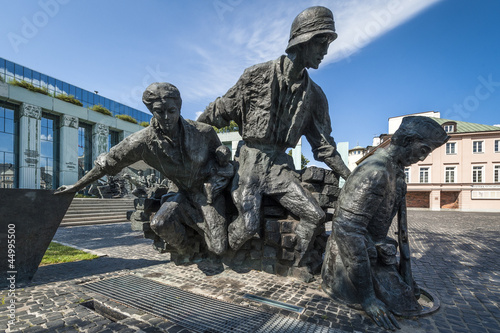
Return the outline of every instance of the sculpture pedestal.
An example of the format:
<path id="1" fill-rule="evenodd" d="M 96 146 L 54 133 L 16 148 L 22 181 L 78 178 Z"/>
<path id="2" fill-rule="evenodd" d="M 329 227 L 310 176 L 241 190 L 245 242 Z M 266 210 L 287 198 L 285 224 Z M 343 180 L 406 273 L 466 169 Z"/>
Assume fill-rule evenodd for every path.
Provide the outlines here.
<path id="1" fill-rule="evenodd" d="M 9 289 L 13 284 L 17 287 L 25 285 L 31 281 L 50 243 L 74 196 L 74 193 L 53 195 L 54 191 L 48 190 L 20 189 L 0 189 L 0 252 L 2 256 L 0 260 L 0 289 Z"/>

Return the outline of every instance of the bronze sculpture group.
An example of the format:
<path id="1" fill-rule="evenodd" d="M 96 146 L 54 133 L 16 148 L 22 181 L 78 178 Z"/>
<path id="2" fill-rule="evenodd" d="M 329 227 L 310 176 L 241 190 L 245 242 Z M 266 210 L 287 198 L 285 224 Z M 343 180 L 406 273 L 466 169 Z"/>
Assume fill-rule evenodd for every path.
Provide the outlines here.
<path id="1" fill-rule="evenodd" d="M 305 9 L 293 20 L 286 54 L 277 59 L 248 68 L 228 92 L 211 103 L 195 122 L 180 117 L 181 99 L 178 89 L 170 83 L 153 83 L 144 92 L 143 101 L 153 115 L 150 126 L 129 136 L 95 161 L 95 167 L 74 185 L 60 187 L 59 193 L 76 192 L 106 174 L 113 175 L 134 162 L 142 160 L 168 178 L 179 189 L 161 196 L 161 208 L 151 217 L 150 226 L 153 232 L 174 251 L 189 258 L 197 250 L 186 230 L 193 230 L 202 237 L 208 250 L 216 255 L 238 250 L 260 231 L 262 220 L 262 204 L 264 197 L 270 197 L 299 220 L 294 232 L 296 236 L 293 265 L 300 268 L 325 221 L 325 213 L 318 202 L 297 178 L 293 162 L 285 150 L 295 147 L 302 134 L 309 140 L 316 160 L 322 161 L 346 181 L 338 200 L 333 222 L 333 230 L 327 244 L 322 270 L 323 288 L 331 297 L 349 304 L 359 304 L 377 324 L 389 330 L 399 326 L 391 313 L 400 315 L 419 314 L 419 289 L 412 277 L 410 264 L 406 219 L 404 167 L 426 157 L 432 150 L 446 142 L 448 136 L 435 121 L 421 117 L 405 118 L 388 148 L 379 151 L 356 168 L 352 175 L 340 157 L 333 138 L 327 100 L 322 90 L 308 75 L 307 68 L 317 68 L 326 54 L 330 43 L 337 38 L 332 11 L 320 6 Z M 233 162 L 230 152 L 219 140 L 211 125 L 218 127 L 227 126 L 231 120 L 236 122 L 243 140 Z M 392 219 L 397 213 L 400 221 L 398 241 L 387 237 Z M 227 214 L 228 197 L 236 211 L 234 215 Z M 401 253 L 399 263 L 396 256 L 398 246 Z"/>

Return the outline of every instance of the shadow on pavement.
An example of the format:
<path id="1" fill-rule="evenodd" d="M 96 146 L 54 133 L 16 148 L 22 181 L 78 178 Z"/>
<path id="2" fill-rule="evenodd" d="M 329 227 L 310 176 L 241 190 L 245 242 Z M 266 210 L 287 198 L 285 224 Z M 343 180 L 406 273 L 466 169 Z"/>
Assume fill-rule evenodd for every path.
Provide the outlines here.
<path id="1" fill-rule="evenodd" d="M 67 263 L 57 264 L 39 267 L 37 272 L 33 278 L 32 285 L 37 284 L 70 280 L 75 279 L 122 270 L 129 270 L 143 268 L 155 265 L 168 263 L 170 260 L 165 260 L 131 259 L 119 258 L 101 257 L 96 259 Z"/>

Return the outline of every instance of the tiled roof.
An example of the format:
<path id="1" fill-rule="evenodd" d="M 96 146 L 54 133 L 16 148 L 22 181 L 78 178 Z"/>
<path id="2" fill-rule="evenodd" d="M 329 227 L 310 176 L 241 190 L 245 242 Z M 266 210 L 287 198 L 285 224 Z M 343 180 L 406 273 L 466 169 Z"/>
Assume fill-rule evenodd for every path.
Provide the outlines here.
<path id="1" fill-rule="evenodd" d="M 441 125 L 448 122 L 452 122 L 456 123 L 457 127 L 455 132 L 453 133 L 466 133 L 475 132 L 496 131 L 500 131 L 500 127 L 480 124 L 454 120 L 438 118 L 431 118 Z"/>

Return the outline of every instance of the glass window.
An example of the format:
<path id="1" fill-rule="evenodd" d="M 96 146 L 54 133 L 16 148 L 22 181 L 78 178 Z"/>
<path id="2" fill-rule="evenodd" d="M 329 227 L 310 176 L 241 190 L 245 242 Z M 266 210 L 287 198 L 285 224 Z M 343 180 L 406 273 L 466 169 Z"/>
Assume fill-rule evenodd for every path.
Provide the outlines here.
<path id="1" fill-rule="evenodd" d="M 454 125 L 445 125 L 444 128 L 445 132 L 449 133 L 450 132 L 454 132 Z"/>
<path id="2" fill-rule="evenodd" d="M 500 165 L 495 165 L 494 168 L 494 181 L 495 183 L 499 183 L 500 181 Z"/>
<path id="3" fill-rule="evenodd" d="M 10 77 L 10 78 L 14 78 L 14 74 L 15 68 L 14 63 L 10 62 L 11 61 L 6 60 L 6 75 Z"/>
<path id="4" fill-rule="evenodd" d="M 72 85 L 69 85 L 69 94 L 75 96 L 76 96 L 76 87 Z"/>
<path id="5" fill-rule="evenodd" d="M 40 87 L 41 85 L 41 80 L 40 73 L 35 71 L 33 71 L 32 74 L 32 84 L 37 87 Z"/>
<path id="6" fill-rule="evenodd" d="M 41 123 L 41 132 L 40 139 L 41 143 L 40 164 L 40 189 L 54 189 L 58 187 L 58 168 L 59 162 L 58 145 L 58 133 L 56 124 L 57 124 L 58 117 L 54 115 L 43 113 Z"/>
<path id="7" fill-rule="evenodd" d="M 0 74 L 5 74 L 6 67 L 5 63 L 5 59 L 1 58 L 0 59 Z"/>
<path id="8" fill-rule="evenodd" d="M 62 82 L 62 91 L 63 93 L 68 95 L 70 94 L 69 91 L 69 84 L 65 82 Z"/>
<path id="9" fill-rule="evenodd" d="M 421 167 L 420 170 L 420 177 L 419 179 L 420 183 L 429 183 L 429 167 Z"/>
<path id="10" fill-rule="evenodd" d="M 43 74 L 40 75 L 41 86 L 47 88 L 48 88 L 48 79 L 47 75 Z"/>
<path id="11" fill-rule="evenodd" d="M 32 70 L 27 68 L 24 68 L 24 72 L 23 74 L 24 80 L 30 83 L 32 83 Z"/>
<path id="12" fill-rule="evenodd" d="M 0 188 L 13 188 L 17 187 L 16 184 L 17 171 L 16 164 L 17 162 L 15 145 L 16 139 L 16 133 L 14 124 L 15 120 L 15 112 L 13 108 L 9 108 L 0 104 Z"/>
<path id="13" fill-rule="evenodd" d="M 52 77 L 48 77 L 49 85 L 49 90 L 52 92 L 56 92 L 56 83 L 54 78 Z"/>
<path id="14" fill-rule="evenodd" d="M 483 141 L 473 141 L 473 153 L 482 153 L 483 151 Z"/>
<path id="15" fill-rule="evenodd" d="M 446 154 L 456 154 L 456 143 L 454 142 L 448 142 L 450 143 L 446 143 Z"/>
<path id="16" fill-rule="evenodd" d="M 408 167 L 407 166 L 404 170 L 405 175 L 405 179 L 406 183 L 410 183 L 410 168 Z"/>
<path id="17" fill-rule="evenodd" d="M 78 166 L 79 180 L 88 170 L 89 172 L 92 168 L 92 125 L 81 123 L 80 122 L 78 130 Z"/>
<path id="18" fill-rule="evenodd" d="M 55 85 L 56 93 L 58 94 L 62 94 L 63 92 L 63 83 L 60 81 L 56 79 L 55 81 Z"/>
<path id="19" fill-rule="evenodd" d="M 23 66 L 16 64 L 14 64 L 15 74 L 16 75 L 14 75 L 17 80 L 22 80 L 24 79 Z"/>
<path id="20" fill-rule="evenodd" d="M 495 140 L 494 146 L 494 150 L 496 153 L 500 152 L 500 140 Z"/>
<path id="21" fill-rule="evenodd" d="M 88 92 L 88 96 L 87 97 L 89 105 L 94 105 L 94 98 L 95 94 L 90 92 Z"/>
<path id="22" fill-rule="evenodd" d="M 454 167 L 446 167 L 445 170 L 445 182 L 448 183 L 455 183 L 456 181 L 456 167 L 452 166 Z"/>
<path id="23" fill-rule="evenodd" d="M 114 146 L 119 143 L 120 139 L 119 138 L 119 132 L 111 130 L 109 131 L 108 140 L 108 151 Z"/>
<path id="24" fill-rule="evenodd" d="M 83 104 L 88 103 L 88 92 L 86 90 L 82 89 L 82 102 L 83 102 L 85 103 Z"/>
<path id="25" fill-rule="evenodd" d="M 484 179 L 483 176 L 483 171 L 484 167 L 482 166 L 473 166 L 472 173 L 472 182 L 475 183 L 482 183 Z"/>
<path id="26" fill-rule="evenodd" d="M 82 89 L 80 88 L 76 88 L 75 91 L 75 95 L 74 95 L 78 100 L 82 101 Z"/>

